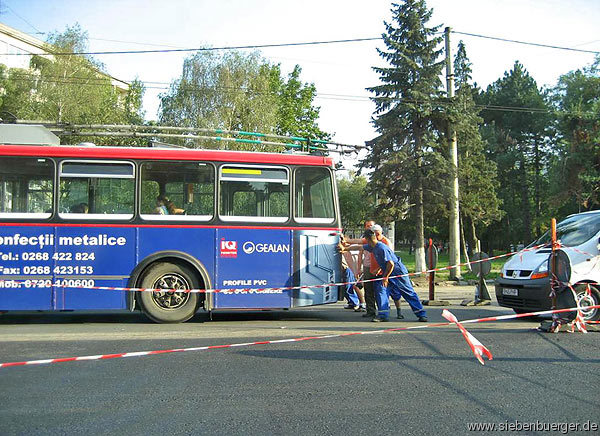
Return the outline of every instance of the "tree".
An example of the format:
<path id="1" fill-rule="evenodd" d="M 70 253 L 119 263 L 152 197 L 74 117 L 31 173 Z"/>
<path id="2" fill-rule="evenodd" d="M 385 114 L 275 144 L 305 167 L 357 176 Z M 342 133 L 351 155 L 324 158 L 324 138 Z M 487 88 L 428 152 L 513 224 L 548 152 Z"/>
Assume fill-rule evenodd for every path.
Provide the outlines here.
<path id="1" fill-rule="evenodd" d="M 366 219 L 373 219 L 373 212 L 375 209 L 375 200 L 373 196 L 369 194 L 367 187 L 368 183 L 366 177 L 357 175 L 351 171 L 348 178 L 342 177 L 337 178 L 338 195 L 339 199 L 342 222 L 343 228 L 362 228 L 363 224 Z"/>
<path id="2" fill-rule="evenodd" d="M 572 71 L 560 77 L 558 84 L 553 90 L 553 97 L 560 114 L 558 127 L 561 138 L 558 158 L 553 172 L 554 204 L 565 205 L 561 211 L 561 215 L 587 210 L 593 210 L 600 207 L 600 55 L 593 64 L 582 70 Z"/>
<path id="3" fill-rule="evenodd" d="M 386 31 L 382 36 L 388 51 L 377 50 L 381 57 L 389 63 L 390 67 L 374 67 L 383 84 L 368 89 L 376 95 L 372 98 L 376 106 L 373 123 L 379 135 L 368 144 L 372 147 L 372 154 L 361 162 L 361 167 L 372 168 L 371 187 L 379 196 L 381 209 L 394 210 L 397 216 L 404 210 L 408 211 L 416 230 L 416 269 L 421 270 L 425 268 L 424 237 L 424 202 L 427 195 L 440 196 L 439 174 L 434 173 L 444 167 L 444 160 L 439 151 L 439 131 L 443 117 L 438 103 L 442 95 L 440 77 L 444 61 L 437 61 L 442 50 L 438 49 L 442 37 L 434 37 L 439 27 L 425 27 L 433 12 L 427 8 L 424 0 L 406 0 L 392 6 L 392 23 L 384 22 Z"/>
<path id="4" fill-rule="evenodd" d="M 495 230 L 496 235 L 504 235 L 525 243 L 532 240 L 534 230 L 541 231 L 541 224 L 546 221 L 547 186 L 548 162 L 550 158 L 549 139 L 551 134 L 548 130 L 551 120 L 549 108 L 544 95 L 522 64 L 516 61 L 511 71 L 505 73 L 504 77 L 491 84 L 477 99 L 487 107 L 483 114 L 485 125 L 482 132 L 489 145 L 489 156 L 497 163 L 500 186 L 499 194 L 507 216 Z M 501 242 L 507 245 L 511 242 L 503 236 Z"/>
<path id="5" fill-rule="evenodd" d="M 320 129 L 317 123 L 319 116 L 320 108 L 313 106 L 313 102 L 316 95 L 316 88 L 314 84 L 310 83 L 301 84 L 300 77 L 302 69 L 297 64 L 288 76 L 287 81 L 280 79 L 277 92 L 278 96 L 278 104 L 276 133 L 280 135 L 284 135 L 306 137 L 313 139 L 330 139 L 330 135 Z M 279 71 L 279 65 L 276 70 Z"/>
<path id="6" fill-rule="evenodd" d="M 314 84 L 303 84 L 300 80 L 301 68 L 297 65 L 289 75 L 287 81 L 281 77 L 280 65 L 272 65 L 262 58 L 258 52 L 247 54 L 233 50 L 221 56 L 211 51 L 203 51 L 185 60 L 181 77 L 172 83 L 168 92 L 161 96 L 160 119 L 161 124 L 200 128 L 216 129 L 309 137 L 316 139 L 329 138 L 328 134 L 320 130 L 317 124 L 320 108 L 312 106 L 316 91 Z M 236 148 L 257 149 L 257 145 L 245 145 Z"/>
<path id="7" fill-rule="evenodd" d="M 474 100 L 477 90 L 471 83 L 471 64 L 467 55 L 465 45 L 460 40 L 454 62 L 456 92 L 452 107 L 450 119 L 456 131 L 459 156 L 459 163 L 458 168 L 460 189 L 459 193 L 460 209 L 463 223 L 462 227 L 473 249 L 477 248 L 478 238 L 478 228 L 481 230 L 502 217 L 501 203 L 496 194 L 498 187 L 496 164 L 487 158 L 484 151 L 485 145 L 480 134 L 479 127 L 483 120 L 479 115 L 480 110 L 476 105 Z"/>
<path id="8" fill-rule="evenodd" d="M 22 119 L 35 119 L 48 120 L 60 123 L 130 123 L 141 122 L 143 115 L 141 108 L 144 89 L 140 81 L 136 81 L 126 95 L 111 84 L 111 78 L 102 72 L 104 66 L 92 58 L 80 55 L 63 55 L 70 52 L 85 52 L 87 48 L 87 34 L 79 26 L 68 27 L 64 33 L 52 33 L 48 39 L 49 48 L 57 54 L 53 56 L 32 56 L 29 70 L 11 69 L 5 77 L 5 97 L 2 102 L 2 110 L 10 112 Z M 116 142 L 110 138 L 111 143 Z"/>
<path id="9" fill-rule="evenodd" d="M 220 55 L 212 51 L 201 51 L 184 61 L 181 77 L 172 83 L 168 92 L 161 95 L 160 112 L 159 120 L 161 124 L 188 127 L 269 133 L 273 133 L 276 122 L 277 98 L 273 88 L 272 67 L 255 52 L 249 54 L 233 51 Z"/>

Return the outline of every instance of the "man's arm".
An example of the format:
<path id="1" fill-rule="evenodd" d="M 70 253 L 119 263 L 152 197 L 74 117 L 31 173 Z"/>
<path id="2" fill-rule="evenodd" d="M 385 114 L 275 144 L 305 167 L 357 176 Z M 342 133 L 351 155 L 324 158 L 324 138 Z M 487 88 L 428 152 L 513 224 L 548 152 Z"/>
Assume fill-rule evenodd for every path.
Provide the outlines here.
<path id="1" fill-rule="evenodd" d="M 345 241 L 345 242 L 350 244 L 353 245 L 359 244 L 363 244 L 365 243 L 364 239 L 361 238 L 351 239 L 346 238 Z"/>
<path id="2" fill-rule="evenodd" d="M 391 261 L 387 261 L 386 266 L 386 270 L 383 275 L 383 279 L 382 283 L 384 287 L 387 287 L 389 278 L 394 268 L 394 263 Z"/>
<path id="3" fill-rule="evenodd" d="M 363 266 L 362 264 L 363 260 L 364 250 L 361 245 L 359 250 L 358 257 L 357 268 L 358 274 L 361 274 L 363 270 Z"/>

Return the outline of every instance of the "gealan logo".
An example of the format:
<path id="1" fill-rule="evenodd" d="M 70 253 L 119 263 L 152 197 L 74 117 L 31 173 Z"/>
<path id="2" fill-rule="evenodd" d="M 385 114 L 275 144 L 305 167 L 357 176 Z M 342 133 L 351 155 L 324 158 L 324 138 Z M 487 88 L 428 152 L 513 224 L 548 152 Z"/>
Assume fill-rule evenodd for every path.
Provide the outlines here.
<path id="1" fill-rule="evenodd" d="M 251 241 L 248 241 L 243 244 L 242 248 L 245 254 L 250 254 L 257 252 L 258 253 L 289 253 L 290 249 L 289 244 L 258 243 L 255 243 Z"/>
<path id="2" fill-rule="evenodd" d="M 237 257 L 237 241 L 228 241 L 223 238 L 222 238 L 220 246 L 220 257 Z"/>

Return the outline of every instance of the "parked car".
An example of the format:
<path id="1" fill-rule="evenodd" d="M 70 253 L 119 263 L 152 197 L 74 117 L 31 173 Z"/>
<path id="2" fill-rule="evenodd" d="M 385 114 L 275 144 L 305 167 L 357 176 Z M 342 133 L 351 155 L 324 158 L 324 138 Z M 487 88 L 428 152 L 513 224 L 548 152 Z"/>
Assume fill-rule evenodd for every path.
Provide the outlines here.
<path id="1" fill-rule="evenodd" d="M 588 307 L 600 304 L 600 247 L 600 210 L 571 215 L 557 224 L 557 236 L 570 263 L 570 276 L 568 280 L 574 288 L 584 316 L 585 320 L 600 320 L 600 309 L 588 309 Z M 498 303 L 502 306 L 511 308 L 518 313 L 551 309 L 549 270 L 548 272 L 551 236 L 549 231 L 531 244 L 527 248 L 548 244 L 541 248 L 516 254 L 509 259 L 502 268 L 501 276 L 495 281 L 495 290 Z"/>

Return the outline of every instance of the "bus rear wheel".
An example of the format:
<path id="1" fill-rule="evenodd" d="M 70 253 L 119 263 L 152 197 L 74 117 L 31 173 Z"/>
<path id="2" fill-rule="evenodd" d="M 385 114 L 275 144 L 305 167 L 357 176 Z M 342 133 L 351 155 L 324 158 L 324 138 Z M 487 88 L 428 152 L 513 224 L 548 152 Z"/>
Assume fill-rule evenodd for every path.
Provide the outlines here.
<path id="1" fill-rule="evenodd" d="M 199 298 L 198 293 L 180 292 L 173 291 L 178 289 L 185 290 L 198 289 L 200 285 L 197 275 L 189 268 L 179 264 L 165 262 L 152 265 L 143 276 L 141 282 L 141 288 L 166 289 L 160 292 L 142 292 L 137 296 L 143 311 L 153 321 L 161 323 L 178 323 L 186 321 L 194 316 L 198 306 Z"/>

